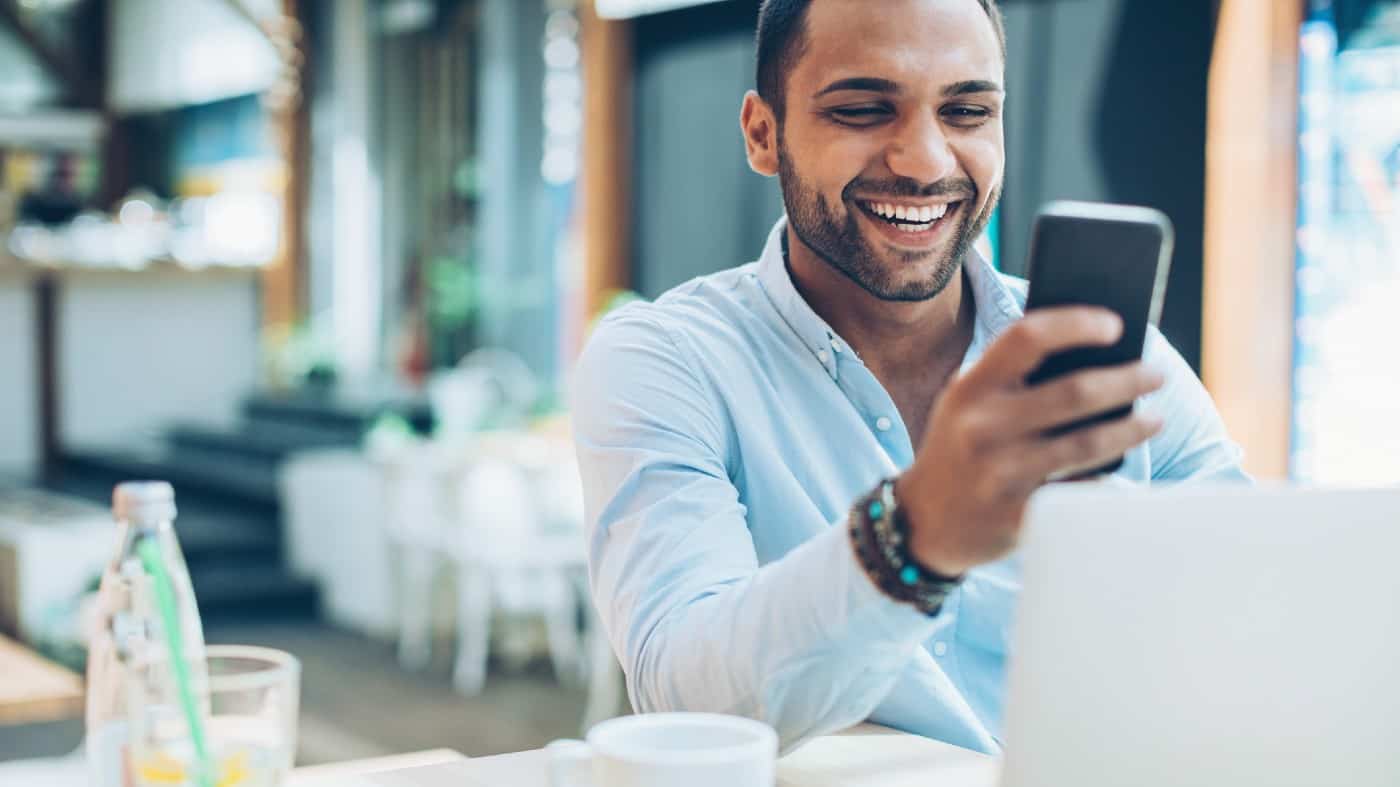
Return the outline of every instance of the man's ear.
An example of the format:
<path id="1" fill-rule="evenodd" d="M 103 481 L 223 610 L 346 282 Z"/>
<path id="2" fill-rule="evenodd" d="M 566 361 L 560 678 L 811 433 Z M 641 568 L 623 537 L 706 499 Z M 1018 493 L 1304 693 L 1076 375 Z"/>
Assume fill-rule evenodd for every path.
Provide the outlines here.
<path id="1" fill-rule="evenodd" d="M 741 111 L 741 128 L 744 137 L 748 162 L 752 170 L 761 175 L 768 177 L 777 175 L 779 170 L 777 118 L 769 104 L 751 89 L 745 95 Z"/>

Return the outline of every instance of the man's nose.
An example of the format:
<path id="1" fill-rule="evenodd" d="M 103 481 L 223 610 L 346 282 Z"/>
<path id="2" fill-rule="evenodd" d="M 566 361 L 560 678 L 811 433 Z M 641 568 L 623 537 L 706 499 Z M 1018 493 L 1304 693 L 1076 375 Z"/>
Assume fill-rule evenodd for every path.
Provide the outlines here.
<path id="1" fill-rule="evenodd" d="M 917 118 L 912 118 L 905 123 L 889 147 L 887 154 L 887 163 L 893 174 L 923 183 L 934 183 L 952 174 L 956 168 L 956 158 L 944 130 L 935 117 L 921 113 Z"/>

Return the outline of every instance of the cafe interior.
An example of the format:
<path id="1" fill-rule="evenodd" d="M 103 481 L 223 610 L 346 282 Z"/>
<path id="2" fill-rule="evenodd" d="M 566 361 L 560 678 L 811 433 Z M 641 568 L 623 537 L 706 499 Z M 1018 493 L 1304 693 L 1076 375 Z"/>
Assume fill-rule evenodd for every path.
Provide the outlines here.
<path id="1" fill-rule="evenodd" d="M 176 529 L 206 642 L 289 652 L 300 665 L 289 780 L 352 761 L 420 765 L 533 750 L 632 712 L 619 663 L 588 597 L 584 504 L 568 406 L 576 359 L 600 315 L 757 256 L 784 206 L 776 183 L 749 170 L 737 124 L 741 98 L 753 85 L 756 0 L 0 0 L 0 735 L 0 785 L 85 785 L 85 682 L 101 578 L 119 545 L 111 505 L 118 482 L 167 480 L 176 492 Z M 1400 0 L 1001 0 L 1007 34 L 1005 195 L 978 247 L 1001 272 L 1026 275 L 1032 222 L 1042 204 L 1059 199 L 1150 205 L 1171 217 L 1176 240 L 1159 327 L 1203 381 L 1256 480 L 1337 486 L 1400 484 L 1400 359 L 1390 318 L 1400 297 Z"/>

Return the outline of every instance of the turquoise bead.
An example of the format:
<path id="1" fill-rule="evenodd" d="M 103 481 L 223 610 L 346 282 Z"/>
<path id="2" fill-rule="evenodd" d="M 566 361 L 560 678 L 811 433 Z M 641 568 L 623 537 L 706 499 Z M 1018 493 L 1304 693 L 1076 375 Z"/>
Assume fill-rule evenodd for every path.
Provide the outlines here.
<path id="1" fill-rule="evenodd" d="M 872 501 L 869 505 L 868 509 L 869 517 L 872 519 L 880 519 L 883 514 L 883 504 L 879 501 Z"/>
<path id="2" fill-rule="evenodd" d="M 906 585 L 914 585 L 918 579 L 918 571 L 914 566 L 906 565 L 901 571 L 899 576 L 902 582 Z"/>

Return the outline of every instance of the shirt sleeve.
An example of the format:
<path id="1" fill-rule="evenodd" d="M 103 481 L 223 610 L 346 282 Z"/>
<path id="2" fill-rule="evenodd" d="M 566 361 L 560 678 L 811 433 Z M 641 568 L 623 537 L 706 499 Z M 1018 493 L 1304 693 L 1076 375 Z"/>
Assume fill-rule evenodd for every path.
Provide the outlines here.
<path id="1" fill-rule="evenodd" d="M 729 424 L 716 394 L 692 368 L 671 333 L 641 309 L 630 307 L 600 324 L 583 355 L 574 378 L 573 421 L 586 502 L 590 581 L 593 599 L 626 675 L 629 697 L 637 711 L 708 711 L 741 715 L 765 721 L 777 730 L 784 749 L 864 720 L 882 700 L 937 621 L 885 596 L 869 580 L 852 554 L 845 523 L 816 523 L 819 534 L 774 562 L 759 566 L 741 498 L 730 477 Z"/>
<path id="2" fill-rule="evenodd" d="M 1149 443 L 1152 459 L 1152 480 L 1157 482 L 1196 481 L 1248 482 L 1252 479 L 1242 469 L 1242 450 L 1229 436 L 1211 397 L 1192 369 L 1156 327 L 1150 327 L 1144 359 L 1165 375 L 1164 387 L 1146 399 L 1146 404 L 1165 420 L 1163 430 Z"/>

